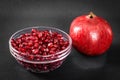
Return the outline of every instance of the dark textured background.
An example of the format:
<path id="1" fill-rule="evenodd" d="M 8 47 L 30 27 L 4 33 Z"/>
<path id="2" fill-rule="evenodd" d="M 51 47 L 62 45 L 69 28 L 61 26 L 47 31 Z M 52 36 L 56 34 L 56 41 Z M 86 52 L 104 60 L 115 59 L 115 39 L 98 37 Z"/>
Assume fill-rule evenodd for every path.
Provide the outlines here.
<path id="1" fill-rule="evenodd" d="M 120 9 L 119 0 L 58 0 L 8 0 L 0 0 L 0 52 L 0 80 L 120 80 L 120 29 Z M 23 28 L 28 27 L 41 25 L 48 26 L 53 26 L 61 29 L 67 32 L 68 34 L 70 24 L 74 18 L 80 15 L 84 14 L 88 14 L 91 10 L 92 11 L 97 15 L 105 18 L 111 25 L 113 30 L 114 36 L 113 42 L 110 48 L 106 53 L 106 54 L 96 57 L 89 57 L 82 55 L 77 51 L 73 48 L 71 53 L 61 67 L 52 72 L 48 73 L 39 74 L 31 73 L 22 68 L 15 60 L 10 54 L 8 46 L 8 41 L 11 35 L 16 31 Z"/>

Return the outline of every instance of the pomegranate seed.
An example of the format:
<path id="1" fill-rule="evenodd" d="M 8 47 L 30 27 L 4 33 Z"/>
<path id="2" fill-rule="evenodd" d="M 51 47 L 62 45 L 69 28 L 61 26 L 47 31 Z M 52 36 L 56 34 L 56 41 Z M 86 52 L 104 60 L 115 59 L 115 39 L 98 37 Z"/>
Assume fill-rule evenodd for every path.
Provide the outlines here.
<path id="1" fill-rule="evenodd" d="M 39 49 L 33 49 L 32 52 L 34 54 L 38 54 L 39 53 Z"/>
<path id="2" fill-rule="evenodd" d="M 42 37 L 41 40 L 44 41 L 45 39 L 45 37 Z"/>
<path id="3" fill-rule="evenodd" d="M 64 46 L 60 48 L 62 49 L 63 50 L 67 47 Z"/>
<path id="4" fill-rule="evenodd" d="M 49 49 L 47 48 L 43 51 L 48 52 L 49 52 Z"/>
<path id="5" fill-rule="evenodd" d="M 28 46 L 33 46 L 33 41 L 31 39 L 28 43 Z"/>
<path id="6" fill-rule="evenodd" d="M 49 51 L 50 54 L 54 54 L 56 52 L 52 50 Z"/>
<path id="7" fill-rule="evenodd" d="M 44 43 L 41 41 L 37 42 L 41 45 Z"/>
<path id="8" fill-rule="evenodd" d="M 58 39 L 62 39 L 63 38 L 62 34 L 58 34 L 57 37 Z"/>
<path id="9" fill-rule="evenodd" d="M 49 39 L 45 39 L 44 41 L 45 43 L 49 42 Z"/>
<path id="10" fill-rule="evenodd" d="M 39 38 L 36 36 L 34 36 L 34 40 L 38 40 Z"/>
<path id="11" fill-rule="evenodd" d="M 34 58 L 33 54 L 32 56 L 31 54 L 29 58 L 27 59 L 31 60 L 35 59 Z"/>
<path id="12" fill-rule="evenodd" d="M 55 51 L 57 48 L 54 47 L 49 50 Z"/>
<path id="13" fill-rule="evenodd" d="M 46 52 L 42 52 L 44 53 L 42 54 L 46 56 L 48 54 Z"/>
<path id="14" fill-rule="evenodd" d="M 22 35 L 23 37 L 26 36 L 30 36 L 32 34 L 28 33 L 26 33 Z"/>
<path id="15" fill-rule="evenodd" d="M 12 45 L 14 47 L 18 46 L 16 44 L 16 43 L 13 42 Z"/>
<path id="16" fill-rule="evenodd" d="M 25 46 L 27 46 L 29 44 L 26 42 L 21 43 Z"/>
<path id="17" fill-rule="evenodd" d="M 32 33 L 36 33 L 38 31 L 36 29 L 32 29 L 31 31 Z"/>
<path id="18" fill-rule="evenodd" d="M 52 35 L 53 37 L 57 36 L 58 33 L 57 32 L 53 32 Z"/>
<path id="19" fill-rule="evenodd" d="M 41 38 L 42 36 L 42 32 L 39 32 L 38 34 L 38 38 Z"/>
<path id="20" fill-rule="evenodd" d="M 65 41 L 64 44 L 66 46 L 68 46 L 69 42 L 67 41 Z"/>
<path id="21" fill-rule="evenodd" d="M 54 39 L 54 44 L 58 43 L 58 39 Z"/>
<path id="22" fill-rule="evenodd" d="M 19 44 L 19 47 L 22 48 L 23 46 L 23 44 Z"/>
<path id="23" fill-rule="evenodd" d="M 21 55 L 25 58 L 32 61 L 32 60 L 43 61 L 52 60 L 57 58 L 57 56 L 43 57 L 40 56 L 43 55 L 48 55 L 55 54 L 55 53 L 65 49 L 69 44 L 69 43 L 66 39 L 65 41 L 63 35 L 56 32 L 52 32 L 51 30 L 47 31 L 49 30 L 41 30 L 41 31 L 36 29 L 32 29 L 31 32 L 19 35 L 21 36 L 15 39 L 11 39 L 11 43 L 14 48 L 19 51 L 23 53 L 18 53 Z M 54 70 L 53 69 L 58 67 L 62 62 L 63 61 L 52 62 L 54 63 L 42 64 L 36 64 L 28 63 L 21 61 L 20 62 L 21 64 L 28 69 L 35 70 L 41 70 L 45 71 L 46 69 L 46 71 L 50 69 L 50 70 Z"/>
<path id="24" fill-rule="evenodd" d="M 53 43 L 48 43 L 48 48 L 52 48 L 53 47 Z"/>
<path id="25" fill-rule="evenodd" d="M 38 42 L 37 44 L 36 42 L 34 45 L 35 48 L 38 48 L 39 46 Z"/>
<path id="26" fill-rule="evenodd" d="M 55 46 L 53 47 L 58 48 L 58 45 L 56 44 L 53 45 Z"/>
<path id="27" fill-rule="evenodd" d="M 17 38 L 16 41 L 20 44 L 22 42 L 21 38 Z"/>
<path id="28" fill-rule="evenodd" d="M 23 34 L 19 36 L 21 37 L 19 38 L 25 37 L 27 35 Z"/>
<path id="29" fill-rule="evenodd" d="M 44 46 L 43 48 L 42 46 L 40 50 L 43 52 L 45 50 Z"/>
<path id="30" fill-rule="evenodd" d="M 27 51 L 23 48 L 19 48 L 21 52 L 24 52 Z"/>

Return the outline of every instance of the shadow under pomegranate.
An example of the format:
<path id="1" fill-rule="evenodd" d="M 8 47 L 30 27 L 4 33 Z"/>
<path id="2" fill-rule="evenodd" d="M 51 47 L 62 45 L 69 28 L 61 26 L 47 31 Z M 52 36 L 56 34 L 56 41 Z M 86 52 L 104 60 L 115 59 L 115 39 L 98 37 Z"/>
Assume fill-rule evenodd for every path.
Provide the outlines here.
<path id="1" fill-rule="evenodd" d="M 74 49 L 72 53 L 75 52 L 73 53 L 77 56 L 73 57 L 72 58 L 72 63 L 77 67 L 75 68 L 86 69 L 96 69 L 104 67 L 104 66 L 106 63 L 106 61 L 107 53 L 104 54 L 99 56 L 94 56 L 90 57 L 79 53 L 78 51 Z"/>

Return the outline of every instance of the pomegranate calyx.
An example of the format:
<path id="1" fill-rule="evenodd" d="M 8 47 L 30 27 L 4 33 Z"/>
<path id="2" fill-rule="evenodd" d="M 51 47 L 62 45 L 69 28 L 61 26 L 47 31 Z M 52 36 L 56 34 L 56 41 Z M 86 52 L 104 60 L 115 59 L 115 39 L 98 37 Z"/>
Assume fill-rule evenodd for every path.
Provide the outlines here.
<path id="1" fill-rule="evenodd" d="M 88 18 L 92 18 L 91 19 L 97 16 L 91 11 L 88 16 Z"/>

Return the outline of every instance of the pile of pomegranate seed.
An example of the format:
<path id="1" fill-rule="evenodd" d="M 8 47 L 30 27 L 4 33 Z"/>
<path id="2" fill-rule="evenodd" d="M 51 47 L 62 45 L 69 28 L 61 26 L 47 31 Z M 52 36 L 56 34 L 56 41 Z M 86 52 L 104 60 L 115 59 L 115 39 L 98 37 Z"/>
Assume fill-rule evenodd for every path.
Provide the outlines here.
<path id="1" fill-rule="evenodd" d="M 14 48 L 21 53 L 17 53 L 20 55 L 24 57 L 25 59 L 33 61 L 35 60 L 36 61 L 42 61 L 53 60 L 53 59 L 52 55 L 51 57 L 44 58 L 39 56 L 44 56 L 54 54 L 60 51 L 65 49 L 69 44 L 69 41 L 64 38 L 62 34 L 55 32 L 50 31 L 52 30 L 44 30 L 32 29 L 31 32 L 25 33 L 26 34 L 21 34 L 20 36 L 16 38 L 11 40 L 11 43 Z M 18 60 L 18 62 L 24 66 L 26 68 L 31 70 L 35 70 L 37 69 L 38 71 L 53 70 L 53 69 L 58 67 L 59 66 L 60 66 L 63 61 L 62 60 L 60 61 L 55 62 L 46 64 L 37 64 L 27 63 L 23 61 Z M 55 60 L 58 57 L 54 57 Z"/>
<path id="2" fill-rule="evenodd" d="M 11 42 L 13 47 L 17 50 L 25 54 L 36 55 L 46 55 L 55 54 L 55 53 L 65 49 L 68 45 L 70 43 L 66 40 L 64 40 L 64 37 L 60 34 L 56 32 L 53 32 L 46 30 L 41 31 L 36 29 L 32 29 L 30 33 L 27 33 L 20 35 L 21 36 L 15 39 L 12 39 Z"/>
<path id="3" fill-rule="evenodd" d="M 24 68 L 33 72 L 47 72 L 52 71 L 59 67 L 60 67 L 61 63 L 62 65 L 63 60 L 60 60 L 52 63 L 42 64 L 38 64 L 28 63 L 18 60 L 18 61 Z"/>

